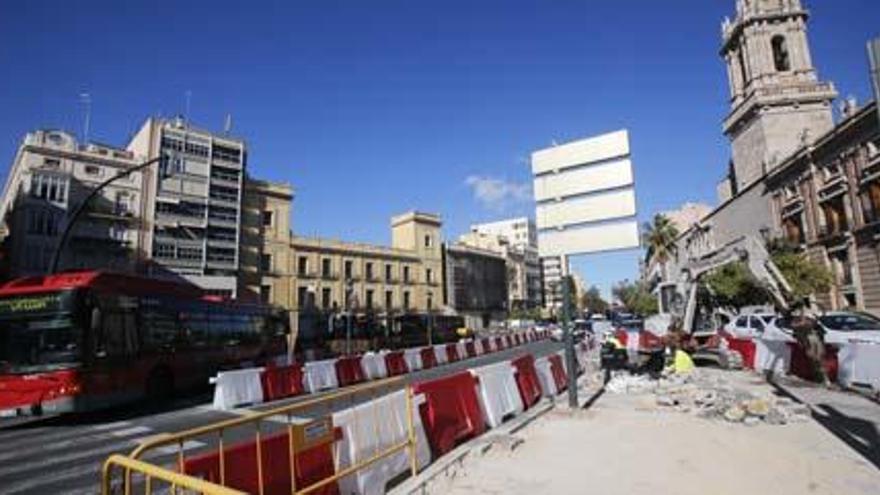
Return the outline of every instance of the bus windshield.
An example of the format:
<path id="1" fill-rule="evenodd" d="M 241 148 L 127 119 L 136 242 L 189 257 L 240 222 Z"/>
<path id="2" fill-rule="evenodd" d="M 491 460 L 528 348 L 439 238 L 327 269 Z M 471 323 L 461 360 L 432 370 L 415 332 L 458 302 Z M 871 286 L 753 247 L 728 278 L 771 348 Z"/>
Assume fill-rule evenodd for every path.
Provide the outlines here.
<path id="1" fill-rule="evenodd" d="M 8 297 L 0 298 L 0 372 L 28 373 L 68 367 L 79 362 L 82 337 L 82 333 L 70 312 L 73 293 L 68 292 Z"/>

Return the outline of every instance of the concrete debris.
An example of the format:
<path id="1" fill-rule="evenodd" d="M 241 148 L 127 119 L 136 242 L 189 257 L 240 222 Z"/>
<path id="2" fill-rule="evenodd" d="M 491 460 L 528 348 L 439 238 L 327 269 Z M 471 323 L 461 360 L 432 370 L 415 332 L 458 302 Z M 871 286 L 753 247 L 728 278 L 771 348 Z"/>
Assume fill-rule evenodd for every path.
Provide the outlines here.
<path id="1" fill-rule="evenodd" d="M 693 414 L 698 417 L 710 420 L 719 420 L 751 426 L 762 424 L 779 426 L 808 420 L 810 416 L 810 409 L 785 397 L 776 397 L 768 394 L 760 395 L 735 386 L 722 376 L 715 374 L 705 374 L 697 371 L 688 375 L 674 375 L 653 380 L 646 376 L 634 376 L 627 374 L 616 374 L 606 385 L 606 391 L 614 394 L 653 395 L 652 403 L 644 402 L 645 406 L 638 408 L 644 411 L 670 411 L 685 414 Z"/>
<path id="2" fill-rule="evenodd" d="M 746 416 L 746 412 L 741 406 L 735 405 L 727 409 L 724 413 L 724 417 L 727 421 L 732 422 L 742 422 Z"/>

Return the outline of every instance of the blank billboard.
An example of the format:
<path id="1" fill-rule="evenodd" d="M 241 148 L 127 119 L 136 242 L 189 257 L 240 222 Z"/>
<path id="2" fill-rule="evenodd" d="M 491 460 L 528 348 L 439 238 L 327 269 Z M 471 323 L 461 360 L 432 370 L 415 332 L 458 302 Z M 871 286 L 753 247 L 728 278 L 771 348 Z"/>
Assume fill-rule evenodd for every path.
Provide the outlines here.
<path id="1" fill-rule="evenodd" d="M 628 131 L 622 130 L 536 151 L 532 155 L 532 170 L 534 177 L 534 194 L 536 202 L 536 219 L 540 256 L 551 256 L 581 254 L 639 247 L 639 239 L 634 184 Z"/>

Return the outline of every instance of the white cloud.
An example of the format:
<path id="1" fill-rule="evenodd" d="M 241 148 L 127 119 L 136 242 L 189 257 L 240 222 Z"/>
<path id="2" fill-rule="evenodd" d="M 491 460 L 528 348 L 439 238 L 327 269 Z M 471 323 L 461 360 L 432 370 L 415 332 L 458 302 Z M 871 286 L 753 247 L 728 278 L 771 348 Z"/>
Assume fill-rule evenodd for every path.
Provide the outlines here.
<path id="1" fill-rule="evenodd" d="M 519 183 L 508 181 L 504 179 L 474 175 L 466 178 L 464 182 L 472 191 L 475 199 L 488 209 L 499 212 L 517 204 L 524 203 L 532 200 L 532 193 L 530 184 L 526 183 Z"/>

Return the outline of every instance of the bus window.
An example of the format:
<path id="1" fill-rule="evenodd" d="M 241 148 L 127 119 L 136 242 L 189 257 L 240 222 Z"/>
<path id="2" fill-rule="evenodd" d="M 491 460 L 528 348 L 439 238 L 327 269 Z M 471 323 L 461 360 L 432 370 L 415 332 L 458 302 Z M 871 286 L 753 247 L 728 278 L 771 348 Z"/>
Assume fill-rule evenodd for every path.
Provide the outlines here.
<path id="1" fill-rule="evenodd" d="M 174 314 L 164 311 L 160 308 L 144 308 L 141 314 L 144 345 L 149 348 L 156 349 L 171 346 L 177 341 L 178 328 Z"/>
<path id="2" fill-rule="evenodd" d="M 207 315 L 202 312 L 188 312 L 185 318 L 181 316 L 181 324 L 186 340 L 192 345 L 198 347 L 204 347 L 211 344 L 217 344 L 210 338 L 211 334 Z"/>

